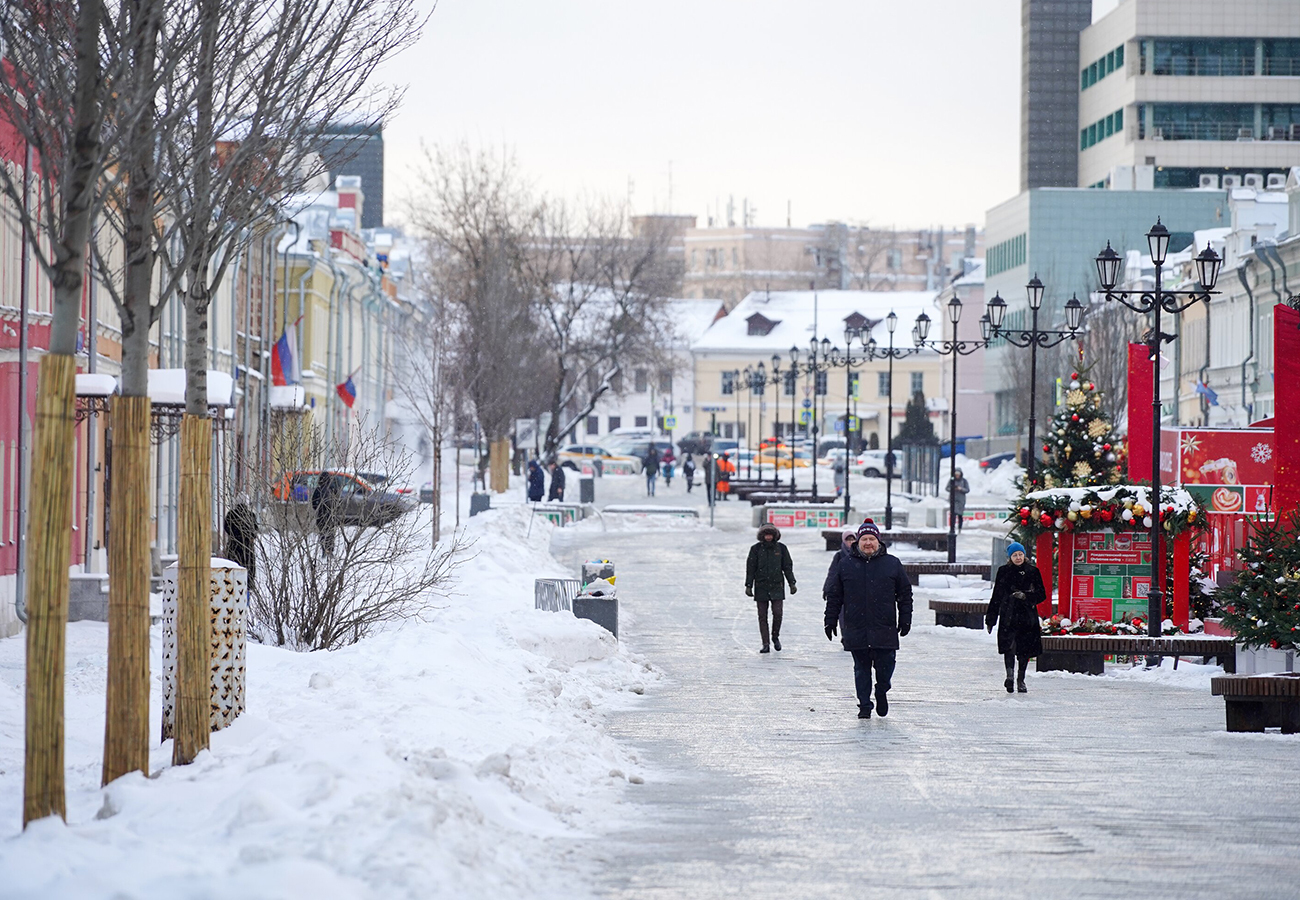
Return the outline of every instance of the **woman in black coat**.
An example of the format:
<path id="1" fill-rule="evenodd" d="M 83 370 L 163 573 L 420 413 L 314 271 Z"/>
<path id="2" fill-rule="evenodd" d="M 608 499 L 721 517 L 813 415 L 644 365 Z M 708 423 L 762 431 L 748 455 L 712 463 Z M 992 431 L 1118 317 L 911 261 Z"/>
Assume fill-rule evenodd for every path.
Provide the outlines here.
<path id="1" fill-rule="evenodd" d="M 1028 559 L 1023 545 L 1015 541 L 1007 549 L 1009 561 L 998 570 L 986 618 L 986 625 L 991 634 L 995 623 L 998 627 L 998 650 L 1004 657 L 1006 676 L 1004 686 L 1008 693 L 1015 691 L 1026 693 L 1025 675 L 1029 659 L 1041 653 L 1041 627 L 1036 607 L 1046 600 L 1046 593 L 1040 572 Z M 1018 660 L 1018 671 L 1014 670 Z"/>
<path id="2" fill-rule="evenodd" d="M 529 501 L 535 503 L 542 501 L 545 493 L 545 475 L 537 460 L 530 460 L 527 467 L 527 496 Z"/>

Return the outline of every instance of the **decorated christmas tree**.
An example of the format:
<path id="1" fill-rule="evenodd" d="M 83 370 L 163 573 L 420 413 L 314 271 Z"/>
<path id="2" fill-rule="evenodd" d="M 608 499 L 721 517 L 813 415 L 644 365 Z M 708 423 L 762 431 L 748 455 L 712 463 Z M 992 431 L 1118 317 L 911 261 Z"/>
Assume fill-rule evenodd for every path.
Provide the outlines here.
<path id="1" fill-rule="evenodd" d="M 1289 649 L 1300 645 L 1300 539 L 1300 514 L 1293 513 L 1283 522 L 1260 520 L 1253 521 L 1254 533 L 1248 545 L 1238 551 L 1245 565 L 1238 576 L 1233 590 L 1223 601 L 1226 607 L 1222 622 L 1236 633 L 1238 640 L 1250 646 Z"/>
<path id="2" fill-rule="evenodd" d="M 1042 488 L 1099 486 L 1118 483 L 1121 479 L 1118 453 L 1119 439 L 1102 409 L 1102 394 L 1088 377 L 1088 369 L 1082 365 L 1083 353 L 1080 345 L 1079 356 L 1080 367 L 1064 379 L 1064 402 L 1048 427 L 1042 445 L 1043 458 L 1037 471 Z"/>
<path id="3" fill-rule="evenodd" d="M 906 406 L 904 422 L 896 436 L 896 442 L 907 444 L 938 444 L 939 440 L 929 416 L 926 406 L 926 401 L 923 393 L 918 391 L 911 397 Z"/>

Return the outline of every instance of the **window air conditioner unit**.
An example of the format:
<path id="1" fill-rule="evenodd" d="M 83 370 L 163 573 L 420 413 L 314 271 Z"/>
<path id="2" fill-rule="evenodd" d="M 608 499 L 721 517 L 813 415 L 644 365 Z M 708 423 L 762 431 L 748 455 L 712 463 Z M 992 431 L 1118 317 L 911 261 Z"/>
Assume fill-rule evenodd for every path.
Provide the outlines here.
<path id="1" fill-rule="evenodd" d="M 1229 190 L 1242 187 L 1242 177 L 1237 175 L 1224 175 L 1222 178 L 1222 189 Z"/>
<path id="2" fill-rule="evenodd" d="M 1269 173 L 1266 177 L 1266 190 L 1271 191 L 1280 191 L 1285 190 L 1286 180 L 1286 173 Z"/>
<path id="3" fill-rule="evenodd" d="M 1244 176 L 1243 187 L 1254 190 L 1263 190 L 1264 186 L 1264 179 L 1262 174 L 1258 173 L 1249 173 Z"/>
<path id="4" fill-rule="evenodd" d="M 1270 125 L 1267 129 L 1267 139 L 1271 141 L 1283 140 L 1287 140 L 1287 134 L 1288 126 Z"/>
<path id="5" fill-rule="evenodd" d="M 1254 140 L 1253 127 L 1239 127 L 1237 135 L 1237 141 L 1250 141 Z"/>
<path id="6" fill-rule="evenodd" d="M 1220 185 L 1220 179 L 1218 175 L 1214 174 L 1199 174 L 1199 187 L 1203 189 L 1219 189 Z"/>
<path id="7" fill-rule="evenodd" d="M 1300 141 L 1300 123 L 1292 123 L 1289 127 L 1289 140 L 1296 141 Z"/>
<path id="8" fill-rule="evenodd" d="M 1162 127 L 1153 127 L 1151 130 L 1151 140 L 1156 141 L 1164 141 L 1164 131 Z"/>

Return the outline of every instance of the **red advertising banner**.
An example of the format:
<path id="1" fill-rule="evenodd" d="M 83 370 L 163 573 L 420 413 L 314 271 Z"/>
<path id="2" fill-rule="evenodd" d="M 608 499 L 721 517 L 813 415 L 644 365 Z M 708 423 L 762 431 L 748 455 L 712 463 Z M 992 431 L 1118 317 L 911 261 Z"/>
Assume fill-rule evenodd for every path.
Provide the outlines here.
<path id="1" fill-rule="evenodd" d="M 1146 344 L 1128 343 L 1128 458 L 1130 478 L 1135 481 L 1150 481 L 1152 474 L 1150 470 L 1153 434 L 1151 405 L 1154 386 L 1154 364 L 1150 359 L 1150 351 Z"/>
<path id="2" fill-rule="evenodd" d="M 1207 513 L 1266 515 L 1271 509 L 1271 487 L 1275 481 L 1274 435 L 1272 429 L 1163 429 L 1161 435 L 1161 475 L 1174 484 L 1183 486 L 1206 506 Z"/>
<path id="3" fill-rule="evenodd" d="M 1300 508 L 1300 416 L 1296 413 L 1300 405 L 1300 350 L 1300 312 L 1286 305 L 1280 304 L 1273 308 L 1274 322 L 1274 404 L 1279 458 L 1275 483 L 1277 488 L 1272 506 L 1281 513 L 1288 514 Z"/>

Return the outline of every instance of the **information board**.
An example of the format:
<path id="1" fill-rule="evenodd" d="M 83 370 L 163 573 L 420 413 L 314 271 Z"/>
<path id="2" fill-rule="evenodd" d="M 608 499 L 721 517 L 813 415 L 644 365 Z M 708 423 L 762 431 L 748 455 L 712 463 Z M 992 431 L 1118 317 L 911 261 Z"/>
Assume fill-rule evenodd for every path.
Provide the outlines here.
<path id="1" fill-rule="evenodd" d="M 774 506 L 769 506 L 765 508 L 767 522 L 781 528 L 804 528 L 833 529 L 842 527 L 844 523 L 843 511 L 842 507 L 815 508 L 805 508 Z"/>
<path id="2" fill-rule="evenodd" d="M 1274 439 L 1272 429 L 1163 429 L 1161 433 L 1161 466 L 1162 476 L 1181 486 L 1203 503 L 1207 512 L 1213 514 L 1270 515 L 1271 497 L 1275 474 Z"/>
<path id="3" fill-rule="evenodd" d="M 1100 621 L 1118 621 L 1127 616 L 1146 615 L 1150 581 L 1151 552 L 1150 535 L 1146 533 L 1101 531 L 1075 534 L 1071 573 L 1071 608 L 1076 618 L 1088 617 Z"/>

